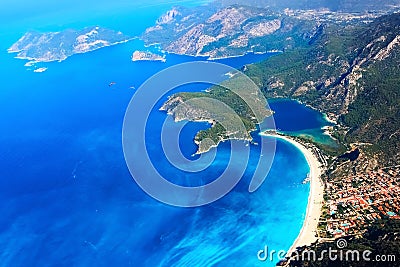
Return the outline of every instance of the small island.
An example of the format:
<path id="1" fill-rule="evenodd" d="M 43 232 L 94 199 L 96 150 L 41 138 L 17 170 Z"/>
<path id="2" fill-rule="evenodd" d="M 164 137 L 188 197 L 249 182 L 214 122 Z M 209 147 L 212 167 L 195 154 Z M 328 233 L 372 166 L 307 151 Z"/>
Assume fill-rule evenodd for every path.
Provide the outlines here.
<path id="1" fill-rule="evenodd" d="M 138 51 L 138 50 L 134 52 L 132 56 L 132 61 L 136 62 L 137 61 L 155 61 L 166 62 L 166 56 L 164 55 L 160 55 L 153 53 L 149 51 Z"/>

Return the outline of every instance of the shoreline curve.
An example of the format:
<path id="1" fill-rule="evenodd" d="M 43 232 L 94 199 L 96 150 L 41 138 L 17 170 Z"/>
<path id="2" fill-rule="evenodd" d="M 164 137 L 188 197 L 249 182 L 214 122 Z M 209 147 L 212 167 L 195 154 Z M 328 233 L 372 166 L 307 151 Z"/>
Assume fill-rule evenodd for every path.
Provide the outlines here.
<path id="1" fill-rule="evenodd" d="M 322 165 L 312 151 L 303 145 L 289 137 L 277 134 L 265 133 L 260 133 L 260 135 L 280 139 L 293 145 L 304 155 L 310 168 L 309 178 L 310 176 L 310 190 L 305 218 L 300 232 L 287 253 L 288 258 L 291 254 L 296 251 L 296 248 L 301 246 L 310 245 L 318 240 L 317 228 L 320 217 L 322 213 L 324 185 L 321 180 L 322 169 Z"/>

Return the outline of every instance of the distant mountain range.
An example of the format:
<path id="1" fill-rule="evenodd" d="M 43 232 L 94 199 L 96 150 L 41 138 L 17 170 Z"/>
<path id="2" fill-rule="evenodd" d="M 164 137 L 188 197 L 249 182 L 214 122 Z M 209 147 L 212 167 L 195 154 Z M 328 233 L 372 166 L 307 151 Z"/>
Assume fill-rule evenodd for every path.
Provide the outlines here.
<path id="1" fill-rule="evenodd" d="M 281 51 L 304 45 L 316 36 L 321 31 L 320 26 L 325 23 L 346 24 L 366 23 L 381 15 L 392 12 L 394 7 L 382 9 L 382 4 L 374 4 L 370 10 L 367 2 L 358 7 L 369 9 L 368 13 L 351 13 L 352 8 L 345 8 L 345 3 L 355 7 L 347 2 L 342 2 L 343 9 L 350 12 L 340 12 L 330 11 L 326 9 L 318 10 L 291 9 L 279 10 L 268 5 L 262 7 L 260 2 L 257 6 L 241 5 L 236 4 L 227 6 L 217 2 L 209 5 L 192 8 L 176 7 L 164 14 L 158 19 L 153 27 L 148 28 L 141 37 L 147 45 L 158 44 L 165 52 L 195 56 L 204 56 L 212 59 L 243 55 L 247 53 L 265 53 L 269 51 Z M 285 7 L 295 7 L 295 4 L 285 5 L 281 3 Z M 308 5 L 313 6 L 312 2 L 307 1 Z M 235 1 L 225 1 L 229 3 Z M 322 1 L 313 1 L 317 3 Z M 307 6 L 298 6 L 303 8 Z"/>
<path id="2" fill-rule="evenodd" d="M 266 9 L 239 5 L 235 5 L 219 9 L 214 7 L 201 7 L 192 9 L 188 8 L 176 7 L 159 18 L 155 26 L 148 28 L 141 38 L 149 45 L 158 43 L 162 49 L 170 53 L 182 54 L 196 56 L 205 56 L 211 59 L 242 55 L 250 52 L 259 53 L 275 50 L 281 50 L 296 46 L 314 35 L 319 23 L 315 21 L 298 19 L 281 13 L 276 13 Z"/>
<path id="3" fill-rule="evenodd" d="M 225 6 L 229 6 L 235 4 L 245 4 L 249 6 L 260 7 L 268 8 L 276 10 L 282 10 L 286 8 L 293 9 L 319 9 L 326 8 L 332 11 L 349 12 L 360 12 L 383 11 L 387 11 L 391 9 L 396 6 L 400 8 L 400 0 L 383 0 L 381 1 L 369 0 L 305 0 L 301 1 L 285 0 L 275 1 L 277 0 L 249 0 L 245 2 L 237 0 L 217 0 L 214 4 L 219 4 Z"/>

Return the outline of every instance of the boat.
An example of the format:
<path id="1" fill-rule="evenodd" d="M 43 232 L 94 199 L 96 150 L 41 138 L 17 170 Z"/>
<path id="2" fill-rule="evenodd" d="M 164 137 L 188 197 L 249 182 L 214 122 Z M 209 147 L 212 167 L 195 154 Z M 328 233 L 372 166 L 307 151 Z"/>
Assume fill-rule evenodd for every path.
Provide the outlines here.
<path id="1" fill-rule="evenodd" d="M 306 184 L 310 182 L 311 180 L 310 174 L 307 174 L 306 178 L 303 180 L 302 184 Z"/>

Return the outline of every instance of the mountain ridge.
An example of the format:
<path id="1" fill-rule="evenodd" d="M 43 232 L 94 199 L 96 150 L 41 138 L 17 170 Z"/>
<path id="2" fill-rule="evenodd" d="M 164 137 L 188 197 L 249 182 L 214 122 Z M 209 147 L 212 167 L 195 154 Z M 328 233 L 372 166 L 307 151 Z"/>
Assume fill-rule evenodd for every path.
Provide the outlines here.
<path id="1" fill-rule="evenodd" d="M 311 20 L 302 20 L 263 8 L 258 8 L 241 5 L 233 5 L 228 7 L 220 8 L 216 6 L 210 7 L 199 7 L 194 9 L 179 7 L 174 8 L 159 18 L 154 26 L 147 29 L 141 37 L 147 45 L 158 44 L 166 52 L 185 55 L 208 57 L 212 59 L 243 55 L 247 53 L 265 53 L 271 51 L 277 51 L 301 45 L 308 38 L 314 35 L 319 23 Z"/>
<path id="2" fill-rule="evenodd" d="M 264 62 L 248 66 L 246 74 L 253 78 L 260 86 L 267 97 L 284 97 L 295 98 L 328 114 L 330 118 L 343 124 L 343 128 L 335 133 L 338 138 L 346 142 L 362 142 L 376 144 L 373 150 L 383 152 L 379 147 L 386 151 L 385 155 L 394 158 L 397 154 L 396 149 L 400 148 L 397 128 L 400 129 L 399 114 L 399 94 L 400 90 L 396 74 L 400 73 L 400 60 L 398 56 L 400 52 L 400 13 L 380 17 L 368 25 L 347 26 L 343 29 L 334 25 L 327 25 L 323 32 L 313 44 L 278 55 Z M 394 141 L 391 149 L 385 131 Z M 374 105 L 380 105 L 381 111 L 373 109 Z M 367 100 L 370 94 L 374 95 L 373 99 Z M 388 124 L 381 123 L 386 120 Z M 383 103 L 373 102 L 377 100 Z M 378 121 L 380 126 L 376 128 Z M 385 74 L 381 73 L 384 68 Z"/>

